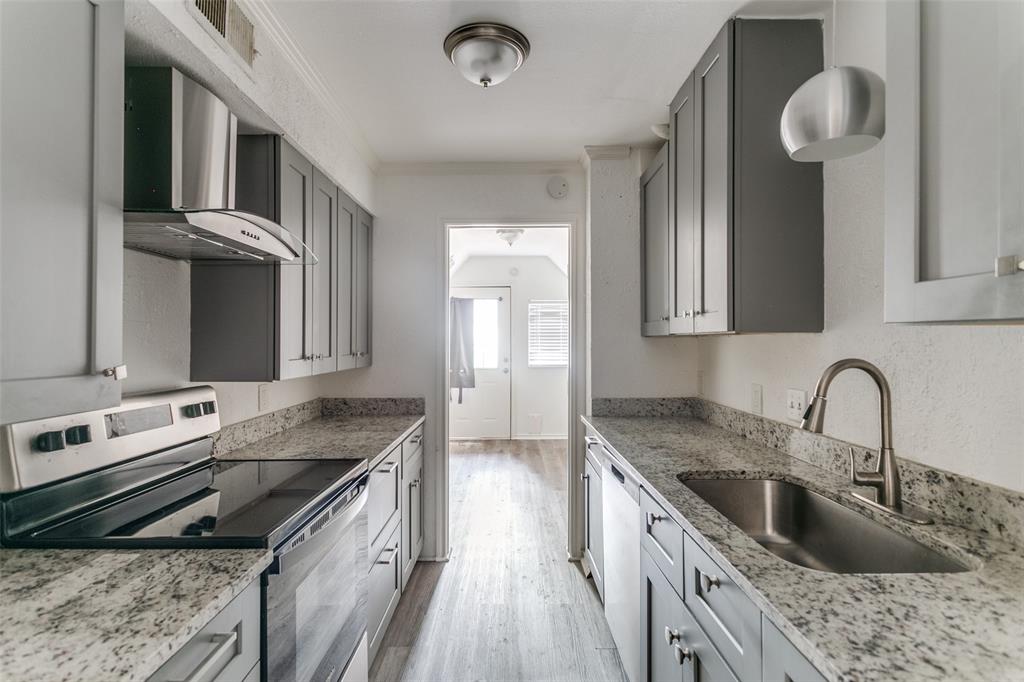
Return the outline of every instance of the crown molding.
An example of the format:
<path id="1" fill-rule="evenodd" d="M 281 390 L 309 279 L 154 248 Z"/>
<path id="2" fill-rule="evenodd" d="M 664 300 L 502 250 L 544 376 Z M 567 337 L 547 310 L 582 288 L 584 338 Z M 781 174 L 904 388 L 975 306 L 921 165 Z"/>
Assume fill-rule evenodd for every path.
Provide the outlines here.
<path id="1" fill-rule="evenodd" d="M 263 34 L 273 43 L 296 72 L 300 79 L 311 91 L 345 132 L 359 154 L 374 173 L 382 164 L 359 126 L 345 107 L 335 96 L 322 75 L 305 56 L 298 44 L 294 41 L 271 5 L 267 0 L 237 0 L 253 21 L 263 30 Z"/>
<path id="2" fill-rule="evenodd" d="M 430 162 L 382 163 L 377 170 L 377 176 L 451 175 L 551 175 L 579 173 L 583 169 L 578 161 L 543 161 L 541 162 Z"/>
<path id="3" fill-rule="evenodd" d="M 584 155 L 591 160 L 619 160 L 628 158 L 630 155 L 631 147 L 628 145 L 617 145 L 613 146 L 584 146 Z"/>

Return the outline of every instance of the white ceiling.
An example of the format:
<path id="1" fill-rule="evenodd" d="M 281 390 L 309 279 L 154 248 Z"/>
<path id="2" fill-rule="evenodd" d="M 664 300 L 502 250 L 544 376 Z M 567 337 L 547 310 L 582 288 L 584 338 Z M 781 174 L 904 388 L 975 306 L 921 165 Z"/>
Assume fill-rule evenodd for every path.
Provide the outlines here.
<path id="1" fill-rule="evenodd" d="M 496 235 L 496 228 L 460 228 L 451 230 L 449 238 L 449 252 L 454 262 L 452 269 L 457 269 L 471 256 L 503 256 L 507 257 L 526 256 L 548 257 L 563 273 L 567 273 L 569 248 L 568 239 L 568 227 L 545 227 L 525 228 L 523 235 L 510 246 Z"/>
<path id="2" fill-rule="evenodd" d="M 654 143 L 649 125 L 667 121 L 667 105 L 706 46 L 729 16 L 752 7 L 771 13 L 793 14 L 823 4 L 814 0 L 746 3 L 738 0 L 426 0 L 264 0 L 297 47 L 357 125 L 382 163 L 562 161 L 579 159 L 584 145 Z M 449 31 L 464 23 L 483 20 L 507 23 L 528 35 L 532 51 L 525 65 L 507 81 L 486 91 L 463 80 L 442 52 L 442 41 Z"/>

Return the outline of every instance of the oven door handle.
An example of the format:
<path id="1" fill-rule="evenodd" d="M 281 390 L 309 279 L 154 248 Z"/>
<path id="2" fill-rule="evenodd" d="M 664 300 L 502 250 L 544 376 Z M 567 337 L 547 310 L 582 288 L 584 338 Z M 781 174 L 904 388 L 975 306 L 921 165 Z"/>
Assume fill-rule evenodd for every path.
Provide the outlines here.
<path id="1" fill-rule="evenodd" d="M 345 525 L 350 524 L 364 508 L 368 497 L 366 484 L 364 480 L 357 485 L 355 494 L 343 508 L 337 511 L 330 511 L 331 504 L 322 512 L 311 519 L 299 529 L 275 551 L 273 561 L 267 570 L 268 575 L 278 575 L 284 572 L 284 557 L 291 552 L 316 538 L 314 534 L 328 527 L 339 523 Z"/>

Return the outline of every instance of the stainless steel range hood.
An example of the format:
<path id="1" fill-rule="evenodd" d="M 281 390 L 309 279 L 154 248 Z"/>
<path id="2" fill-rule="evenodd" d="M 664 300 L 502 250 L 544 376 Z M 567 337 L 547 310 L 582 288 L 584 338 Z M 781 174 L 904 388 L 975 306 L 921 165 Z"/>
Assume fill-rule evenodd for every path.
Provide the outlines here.
<path id="1" fill-rule="evenodd" d="M 316 263 L 316 257 L 300 239 L 278 224 L 261 216 L 235 209 L 235 175 L 237 119 L 222 101 L 198 84 L 171 67 L 131 67 L 126 70 L 125 91 L 124 247 L 184 260 L 212 260 L 259 263 Z"/>

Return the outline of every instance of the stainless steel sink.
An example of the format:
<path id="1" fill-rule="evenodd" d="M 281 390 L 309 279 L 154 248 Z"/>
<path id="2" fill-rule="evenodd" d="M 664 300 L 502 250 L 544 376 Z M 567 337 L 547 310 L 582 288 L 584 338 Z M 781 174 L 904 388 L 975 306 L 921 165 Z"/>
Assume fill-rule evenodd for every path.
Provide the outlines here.
<path id="1" fill-rule="evenodd" d="M 836 573 L 911 573 L 960 572 L 970 570 L 960 563 L 827 498 L 797 484 L 776 480 L 695 479 L 682 482 L 770 552 L 792 563 L 809 568 Z"/>

